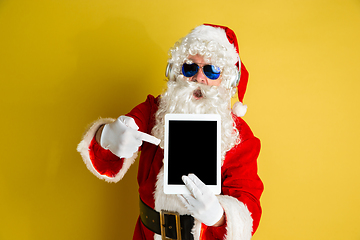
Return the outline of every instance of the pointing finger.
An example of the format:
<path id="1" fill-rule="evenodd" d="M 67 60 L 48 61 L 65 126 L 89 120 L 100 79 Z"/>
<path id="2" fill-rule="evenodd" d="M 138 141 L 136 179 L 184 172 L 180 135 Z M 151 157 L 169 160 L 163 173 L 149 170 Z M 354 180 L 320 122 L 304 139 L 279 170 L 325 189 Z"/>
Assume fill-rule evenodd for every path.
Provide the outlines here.
<path id="1" fill-rule="evenodd" d="M 140 132 L 138 132 L 138 139 L 151 143 L 155 145 L 160 145 L 158 144 L 162 141 L 161 140 L 157 138 L 146 133 Z"/>

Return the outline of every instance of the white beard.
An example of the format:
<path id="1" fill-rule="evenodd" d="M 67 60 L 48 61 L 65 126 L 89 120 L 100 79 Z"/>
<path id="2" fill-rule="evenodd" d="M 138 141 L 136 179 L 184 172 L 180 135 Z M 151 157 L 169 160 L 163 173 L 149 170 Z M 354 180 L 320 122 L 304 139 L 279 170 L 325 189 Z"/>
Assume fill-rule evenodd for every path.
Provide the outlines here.
<path id="1" fill-rule="evenodd" d="M 161 98 L 158 111 L 155 116 L 156 122 L 152 132 L 153 135 L 161 140 L 160 147 L 164 148 L 164 120 L 165 114 L 172 113 L 199 114 L 219 114 L 221 117 L 222 130 L 221 128 L 222 135 L 221 154 L 223 161 L 227 151 L 231 149 L 237 142 L 238 138 L 238 132 L 236 128 L 231 114 L 230 101 L 232 95 L 231 90 L 227 90 L 221 87 L 212 87 L 202 84 L 187 81 L 178 76 L 177 81 L 168 81 L 168 88 Z M 156 188 L 154 193 L 155 201 L 155 210 L 159 211 L 163 209 L 164 210 L 176 211 L 180 214 L 190 214 L 183 204 L 175 194 L 164 194 L 163 188 L 164 178 L 164 171 L 162 167 L 157 178 Z M 201 223 L 195 219 L 195 223 L 192 232 L 194 236 L 194 239 L 199 239 L 201 226 Z M 161 236 L 154 234 L 154 240 L 160 240 Z"/>
<path id="2" fill-rule="evenodd" d="M 224 159 L 226 152 L 239 142 L 238 136 L 239 135 L 232 117 L 231 110 L 231 103 L 232 89 L 228 90 L 222 87 L 209 86 L 195 82 L 190 82 L 180 77 L 175 81 L 168 81 L 168 88 L 164 94 L 162 94 L 158 110 L 155 117 L 156 121 L 154 128 L 152 130 L 152 134 L 156 137 L 162 140 L 159 146 L 163 148 L 164 138 L 164 120 L 165 114 L 172 113 L 199 114 L 219 114 L 221 118 L 222 129 L 221 130 L 222 135 L 221 152 L 222 159 Z M 194 95 L 201 97 L 197 99 Z"/>

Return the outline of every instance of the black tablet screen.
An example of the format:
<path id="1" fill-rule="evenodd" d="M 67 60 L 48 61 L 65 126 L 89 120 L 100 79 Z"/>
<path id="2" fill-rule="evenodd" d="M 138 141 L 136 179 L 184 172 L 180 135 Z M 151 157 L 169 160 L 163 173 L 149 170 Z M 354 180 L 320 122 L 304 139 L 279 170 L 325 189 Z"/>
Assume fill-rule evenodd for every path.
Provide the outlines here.
<path id="1" fill-rule="evenodd" d="M 183 184 L 181 177 L 190 173 L 193 173 L 197 176 L 207 185 L 216 185 L 217 151 L 217 121 L 189 120 L 169 120 L 169 126 L 168 165 L 168 184 Z"/>

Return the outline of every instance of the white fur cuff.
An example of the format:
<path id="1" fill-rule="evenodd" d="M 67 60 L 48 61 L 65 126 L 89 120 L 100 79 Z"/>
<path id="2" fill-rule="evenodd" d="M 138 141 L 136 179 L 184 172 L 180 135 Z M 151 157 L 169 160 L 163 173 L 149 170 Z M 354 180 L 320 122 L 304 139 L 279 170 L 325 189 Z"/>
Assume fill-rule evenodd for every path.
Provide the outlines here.
<path id="1" fill-rule="evenodd" d="M 103 118 L 105 119 L 100 119 L 94 122 L 87 131 L 83 137 L 82 141 L 78 144 L 77 149 L 77 150 L 81 155 L 85 164 L 90 171 L 91 172 L 100 179 L 104 180 L 108 182 L 116 182 L 120 181 L 129 168 L 135 160 L 137 156 L 137 152 L 130 158 L 125 159 L 124 162 L 123 166 L 120 171 L 116 175 L 116 176 L 112 178 L 105 175 L 102 175 L 98 172 L 97 172 L 92 163 L 90 158 L 89 151 L 89 147 L 92 140 L 100 126 L 105 124 L 110 123 L 115 121 L 115 119 L 109 118 Z"/>
<path id="2" fill-rule="evenodd" d="M 250 240 L 252 236 L 252 232 L 253 220 L 250 212 L 244 203 L 240 202 L 235 198 L 230 196 L 224 195 L 219 195 L 218 198 L 220 203 L 224 209 L 226 215 L 227 231 L 226 235 L 225 240 Z"/>

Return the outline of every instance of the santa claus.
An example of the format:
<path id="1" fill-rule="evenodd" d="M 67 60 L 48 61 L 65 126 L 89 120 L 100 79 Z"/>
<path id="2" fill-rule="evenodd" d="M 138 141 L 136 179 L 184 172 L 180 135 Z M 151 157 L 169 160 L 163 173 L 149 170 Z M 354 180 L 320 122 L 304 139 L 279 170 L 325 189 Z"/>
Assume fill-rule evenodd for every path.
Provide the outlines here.
<path id="1" fill-rule="evenodd" d="M 133 239 L 232 239 L 241 240 L 250 239 L 258 226 L 261 214 L 261 209 L 259 200 L 263 190 L 263 185 L 257 173 L 257 159 L 260 149 L 260 141 L 254 135 L 242 118 L 246 111 L 246 106 L 241 103 L 245 92 L 249 74 L 240 60 L 236 36 L 231 29 L 221 26 L 205 24 L 195 28 L 172 48 L 166 71 L 168 79 L 166 92 L 157 97 L 149 95 L 146 100 L 127 114 L 116 119 L 101 119 L 95 122 L 86 133 L 77 148 L 89 170 L 99 178 L 109 182 L 119 182 L 137 157 L 137 152 L 141 151 L 139 162 L 138 180 L 140 200 L 140 215 L 136 225 Z M 196 175 L 183 176 L 182 180 L 191 193 L 181 195 L 165 194 L 163 190 L 164 173 L 163 166 L 164 118 L 167 113 L 204 114 L 219 114 L 221 118 L 221 158 L 221 195 L 214 195 Z M 240 101 L 231 108 L 231 97 L 237 92 Z M 192 137 L 201 138 L 194 133 Z"/>

